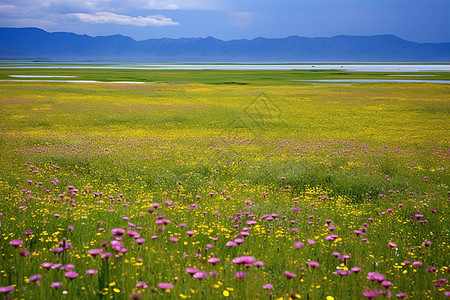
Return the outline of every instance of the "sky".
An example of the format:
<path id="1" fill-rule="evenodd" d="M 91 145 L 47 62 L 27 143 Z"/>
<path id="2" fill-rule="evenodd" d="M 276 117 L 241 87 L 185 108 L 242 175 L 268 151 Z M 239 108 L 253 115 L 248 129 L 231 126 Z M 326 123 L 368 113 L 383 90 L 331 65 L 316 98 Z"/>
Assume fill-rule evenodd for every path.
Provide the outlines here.
<path id="1" fill-rule="evenodd" d="M 37 27 L 50 32 L 71 32 L 93 36 L 102 36 L 120 34 L 139 40 L 154 38 L 204 37 L 211 36 L 224 40 L 241 39 L 252 39 L 257 37 L 280 38 L 295 35 L 309 37 L 330 37 L 338 35 L 364 35 L 393 34 L 410 41 L 421 42 L 450 42 L 450 0 L 252 0 L 0 0 L 0 27 Z"/>

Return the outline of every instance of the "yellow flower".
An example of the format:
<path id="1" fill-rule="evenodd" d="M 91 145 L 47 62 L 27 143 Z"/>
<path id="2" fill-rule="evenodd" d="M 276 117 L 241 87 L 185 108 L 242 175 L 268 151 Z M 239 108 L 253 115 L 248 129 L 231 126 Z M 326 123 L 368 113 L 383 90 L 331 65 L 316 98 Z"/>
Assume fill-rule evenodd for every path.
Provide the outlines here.
<path id="1" fill-rule="evenodd" d="M 228 297 L 230 294 L 228 290 L 224 290 L 223 292 L 223 296 Z"/>
<path id="2" fill-rule="evenodd" d="M 330 296 L 328 296 L 327 295 L 326 300 L 334 300 L 334 297 Z"/>
<path id="3" fill-rule="evenodd" d="M 112 290 L 116 293 L 119 293 L 121 291 L 119 289 L 115 288 Z"/>

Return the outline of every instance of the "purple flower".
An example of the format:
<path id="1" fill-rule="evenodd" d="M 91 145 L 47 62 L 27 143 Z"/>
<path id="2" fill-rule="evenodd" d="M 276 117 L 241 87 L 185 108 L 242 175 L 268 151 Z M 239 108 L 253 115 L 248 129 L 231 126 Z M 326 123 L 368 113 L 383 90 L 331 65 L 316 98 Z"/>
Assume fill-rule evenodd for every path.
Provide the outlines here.
<path id="1" fill-rule="evenodd" d="M 186 234 L 190 236 L 196 235 L 195 234 L 195 232 L 193 231 L 187 231 Z"/>
<path id="2" fill-rule="evenodd" d="M 198 272 L 194 274 L 193 277 L 197 279 L 201 279 L 199 280 L 207 278 L 208 274 L 205 272 Z"/>
<path id="3" fill-rule="evenodd" d="M 294 278 L 298 276 L 294 273 L 288 272 L 290 271 L 285 271 L 285 273 L 284 273 L 288 280 L 289 279 Z"/>
<path id="4" fill-rule="evenodd" d="M 207 261 L 212 264 L 216 264 L 220 262 L 221 261 L 220 258 L 213 258 L 215 257 L 211 258 Z"/>
<path id="5" fill-rule="evenodd" d="M 11 286 L 8 286 L 4 287 L 0 287 L 0 293 L 7 293 L 13 291 L 14 291 L 15 287 Z"/>
<path id="6" fill-rule="evenodd" d="M 18 247 L 22 245 L 23 245 L 23 241 L 21 240 L 12 240 L 11 242 L 10 240 L 10 245 L 15 246 L 13 247 Z"/>
<path id="7" fill-rule="evenodd" d="M 260 261 L 256 261 L 255 264 L 255 266 L 259 268 L 259 267 L 263 267 L 264 266 L 264 262 Z"/>
<path id="8" fill-rule="evenodd" d="M 426 240 L 421 244 L 426 247 L 427 247 L 431 246 L 432 242 Z"/>
<path id="9" fill-rule="evenodd" d="M 178 242 L 179 239 L 175 237 L 170 237 L 169 239 L 170 241 L 176 243 L 174 242 Z"/>
<path id="10" fill-rule="evenodd" d="M 26 257 L 31 253 L 26 249 L 20 249 L 19 251 L 19 255 Z"/>
<path id="11" fill-rule="evenodd" d="M 235 277 L 241 279 L 245 279 L 247 277 L 247 273 L 245 272 L 237 272 L 235 275 Z"/>
<path id="12" fill-rule="evenodd" d="M 263 287 L 263 289 L 268 290 L 269 290 L 273 289 L 273 285 L 269 284 L 265 284 Z"/>
<path id="13" fill-rule="evenodd" d="M 399 293 L 395 295 L 397 296 L 397 297 L 402 299 L 407 297 L 407 294 L 403 293 Z"/>
<path id="14" fill-rule="evenodd" d="M 294 247 L 298 249 L 301 249 L 304 245 L 304 243 L 300 242 L 294 242 Z"/>
<path id="15" fill-rule="evenodd" d="M 243 256 L 241 257 L 237 257 L 232 260 L 233 263 L 238 264 L 251 264 L 255 263 L 256 259 L 254 257 L 250 256 Z"/>
<path id="16" fill-rule="evenodd" d="M 64 250 L 64 248 L 62 247 L 55 247 L 57 248 L 52 248 L 51 251 L 52 252 L 56 254 L 62 253 Z"/>
<path id="17" fill-rule="evenodd" d="M 136 286 L 137 288 L 141 288 L 145 289 L 149 287 L 148 286 L 145 282 L 141 281 L 137 283 Z"/>
<path id="18" fill-rule="evenodd" d="M 392 247 L 393 248 L 397 248 L 397 244 L 396 244 L 392 242 L 388 242 L 388 246 Z"/>
<path id="19" fill-rule="evenodd" d="M 34 275 L 30 276 L 28 280 L 31 282 L 34 281 L 41 279 L 41 275 L 39 274 Z"/>
<path id="20" fill-rule="evenodd" d="M 173 287 L 172 283 L 160 283 L 159 282 L 158 287 L 161 289 L 165 290 L 172 289 Z"/>
<path id="21" fill-rule="evenodd" d="M 93 256 L 94 258 L 97 255 L 99 255 L 103 253 L 103 249 L 90 249 L 92 250 L 88 250 L 88 254 Z"/>
<path id="22" fill-rule="evenodd" d="M 125 229 L 119 228 L 115 228 L 117 229 L 112 229 L 111 231 L 113 235 L 119 235 L 119 236 L 124 234 L 126 233 Z"/>
<path id="23" fill-rule="evenodd" d="M 238 245 L 234 242 L 230 241 L 226 243 L 226 246 L 229 247 L 234 247 Z"/>
<path id="24" fill-rule="evenodd" d="M 211 277 L 215 277 L 219 274 L 215 271 L 211 271 L 210 274 Z"/>
<path id="25" fill-rule="evenodd" d="M 60 288 L 63 284 L 62 282 L 53 282 L 51 285 L 51 287 L 55 289 L 56 290 Z"/>
<path id="26" fill-rule="evenodd" d="M 355 267 L 351 268 L 351 271 L 355 273 L 359 273 L 361 270 L 362 269 L 358 267 Z"/>
<path id="27" fill-rule="evenodd" d="M 383 293 L 380 289 L 370 290 L 366 289 L 363 293 L 363 295 L 369 299 L 370 300 L 374 298 L 378 295 Z"/>
<path id="28" fill-rule="evenodd" d="M 79 274 L 75 272 L 69 271 L 65 273 L 65 276 L 69 278 L 69 279 L 73 279 L 79 276 Z"/>
<path id="29" fill-rule="evenodd" d="M 52 263 L 46 262 L 45 262 L 41 264 L 41 268 L 42 267 L 46 269 L 50 269 L 52 267 Z"/>
<path id="30" fill-rule="evenodd" d="M 187 268 L 185 269 L 186 273 L 191 274 L 191 275 L 196 273 L 200 271 L 196 268 Z"/>
<path id="31" fill-rule="evenodd" d="M 134 292 L 130 295 L 131 300 L 132 299 L 140 299 L 142 297 L 142 293 Z"/>
<path id="32" fill-rule="evenodd" d="M 314 261 L 310 261 L 309 263 L 308 261 L 308 265 L 312 267 L 313 268 L 317 268 L 321 265 L 319 263 Z"/>
<path id="33" fill-rule="evenodd" d="M 143 244 L 145 241 L 145 239 L 141 238 L 139 238 L 134 241 L 138 244 Z"/>
<path id="34" fill-rule="evenodd" d="M 385 280 L 385 275 L 375 272 L 370 272 L 369 274 L 368 272 L 367 278 L 368 280 L 381 282 Z"/>
<path id="35" fill-rule="evenodd" d="M 89 275 L 93 275 L 98 273 L 98 271 L 97 270 L 89 269 L 87 271 L 86 269 L 86 274 Z"/>

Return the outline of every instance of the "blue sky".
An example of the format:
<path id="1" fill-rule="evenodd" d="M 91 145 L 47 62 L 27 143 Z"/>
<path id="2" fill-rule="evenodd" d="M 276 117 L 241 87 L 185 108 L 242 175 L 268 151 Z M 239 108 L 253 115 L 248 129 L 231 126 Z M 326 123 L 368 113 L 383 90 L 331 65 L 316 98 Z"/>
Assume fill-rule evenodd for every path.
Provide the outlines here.
<path id="1" fill-rule="evenodd" d="M 284 37 L 292 35 L 311 37 L 328 37 L 342 34 L 349 35 L 362 35 L 393 34 L 410 41 L 425 42 L 450 42 L 450 0 L 280 0 L 276 1 L 254 0 L 92 0 L 0 0 L 0 27 L 38 27 L 51 32 L 67 31 L 94 36 L 118 34 L 126 35 L 138 40 L 167 37 L 171 38 L 188 37 L 202 37 L 211 36 L 225 40 L 262 37 Z"/>

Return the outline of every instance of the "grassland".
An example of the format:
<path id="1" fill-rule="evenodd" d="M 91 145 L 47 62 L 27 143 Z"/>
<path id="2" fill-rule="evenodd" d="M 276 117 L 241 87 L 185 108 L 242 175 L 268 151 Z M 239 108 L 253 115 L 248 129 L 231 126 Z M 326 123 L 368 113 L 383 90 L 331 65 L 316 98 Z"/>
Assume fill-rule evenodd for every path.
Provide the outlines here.
<path id="1" fill-rule="evenodd" d="M 1 68 L 0 79 L 10 79 L 11 74 L 55 75 L 74 76 L 80 80 L 119 81 L 152 81 L 148 84 L 106 83 L 0 82 L 0 212 L 1 228 L 0 287 L 14 286 L 14 291 L 1 293 L 15 298 L 38 299 L 53 297 L 74 299 L 173 298 L 214 299 L 218 298 L 251 299 L 257 298 L 348 299 L 370 298 L 370 291 L 383 291 L 375 299 L 405 294 L 412 299 L 442 299 L 449 290 L 449 162 L 450 86 L 441 84 L 413 83 L 316 84 L 291 81 L 295 79 L 322 79 L 387 78 L 387 73 L 357 73 L 334 71 L 232 71 L 25 69 Z M 264 264 L 235 264 L 233 258 L 249 255 Z M 386 288 L 367 273 L 381 273 L 394 286 Z M 434 79 L 450 79 L 449 73 L 432 73 Z M 62 282 L 61 288 L 51 288 L 54 282 Z M 186 269 L 197 269 L 194 276 L 187 273 Z M 286 271 L 298 276 L 288 280 Z M 117 227 L 126 230 L 123 235 L 117 233 Z M 218 263 L 209 262 L 212 257 L 221 259 Z M 23 245 L 15 247 L 13 241 L 22 241 Z"/>

